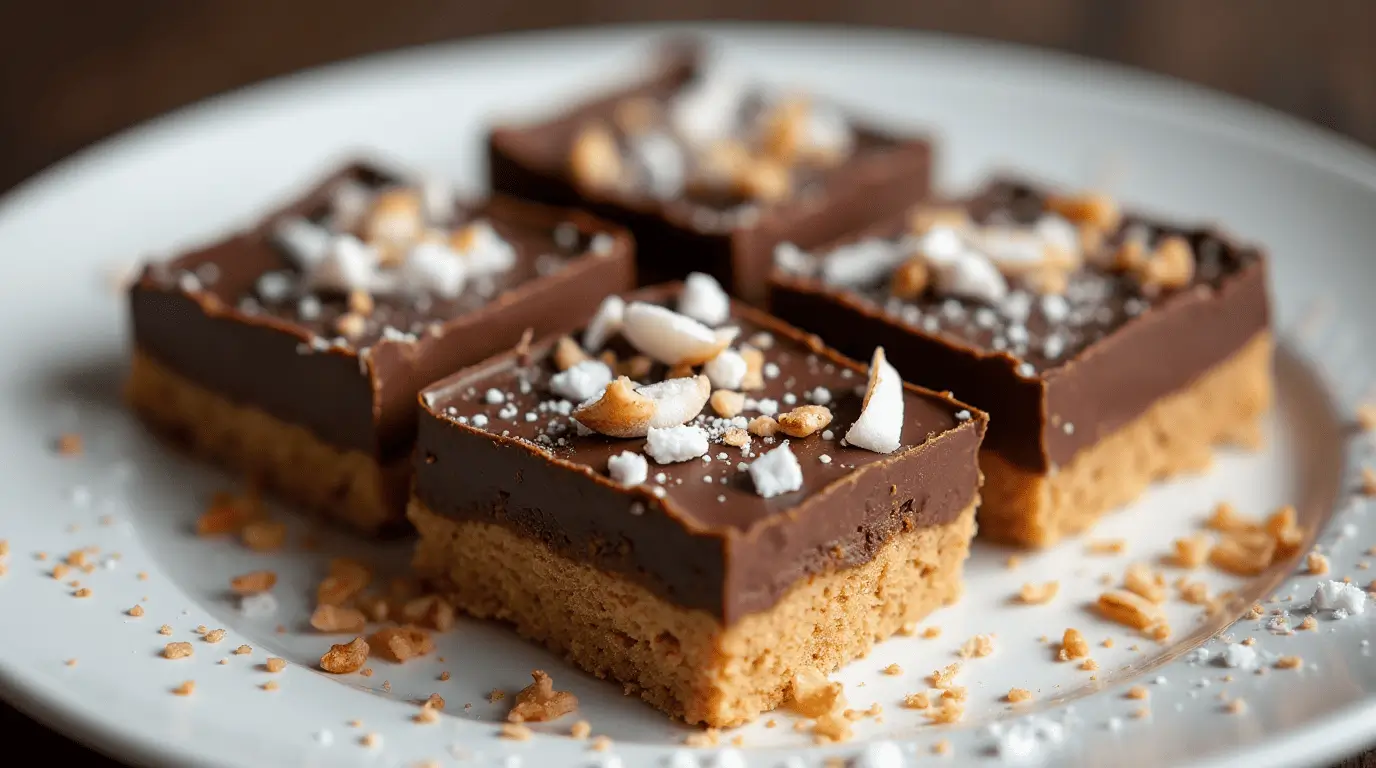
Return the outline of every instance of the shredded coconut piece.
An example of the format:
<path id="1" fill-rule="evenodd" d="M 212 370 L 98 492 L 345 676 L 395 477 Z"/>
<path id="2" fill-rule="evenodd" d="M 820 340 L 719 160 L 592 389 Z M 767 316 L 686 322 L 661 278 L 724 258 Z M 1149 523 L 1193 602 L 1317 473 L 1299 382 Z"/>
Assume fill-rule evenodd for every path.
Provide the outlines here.
<path id="1" fill-rule="evenodd" d="M 688 275 L 678 298 L 678 309 L 680 313 L 713 327 L 726 323 L 730 316 L 730 299 L 720 284 L 712 277 L 704 273 L 694 272 Z"/>
<path id="2" fill-rule="evenodd" d="M 403 290 L 414 293 L 432 293 L 447 298 L 458 297 L 465 285 L 468 271 L 464 260 L 445 243 L 423 240 L 413 245 L 408 251 L 405 259 L 398 269 L 398 278 L 400 286 Z"/>
<path id="3" fill-rule="evenodd" d="M 583 336 L 583 348 L 590 353 L 598 352 L 612 336 L 619 333 L 623 325 L 626 306 L 624 301 L 616 296 L 608 296 L 603 300 L 595 314 L 589 322 Z"/>
<path id="4" fill-rule="evenodd" d="M 630 486 L 644 483 L 648 476 L 648 463 L 642 455 L 628 451 L 622 451 L 621 453 L 608 458 L 608 472 L 611 478 L 622 485 Z"/>
<path id="5" fill-rule="evenodd" d="M 667 365 L 695 365 L 705 363 L 727 347 L 737 334 L 739 329 L 729 328 L 715 331 L 697 320 L 661 306 L 640 302 L 634 302 L 625 309 L 622 335 L 639 351 Z"/>
<path id="6" fill-rule="evenodd" d="M 748 365 L 744 357 L 734 349 L 725 349 L 705 364 L 703 371 L 708 377 L 714 387 L 729 390 L 739 390 L 743 383 L 748 369 Z"/>
<path id="7" fill-rule="evenodd" d="M 568 369 L 555 374 L 549 379 L 549 387 L 554 394 L 573 402 L 582 402 L 603 392 L 613 379 L 613 372 L 607 364 L 599 360 L 588 359 L 577 363 Z"/>
<path id="8" fill-rule="evenodd" d="M 748 470 L 759 496 L 768 498 L 801 489 L 803 481 L 802 470 L 786 440 L 781 445 L 763 454 L 751 464 Z"/>
<path id="9" fill-rule="evenodd" d="M 847 443 L 879 453 L 892 453 L 900 446 L 904 408 L 902 382 L 898 374 L 885 358 L 883 348 L 879 347 L 874 351 L 869 374 L 869 382 L 860 415 L 844 436 Z"/>
<path id="10" fill-rule="evenodd" d="M 649 428 L 646 438 L 645 452 L 658 463 L 665 464 L 687 461 L 704 455 L 708 450 L 707 434 L 701 427 L 680 425 L 662 428 Z"/>

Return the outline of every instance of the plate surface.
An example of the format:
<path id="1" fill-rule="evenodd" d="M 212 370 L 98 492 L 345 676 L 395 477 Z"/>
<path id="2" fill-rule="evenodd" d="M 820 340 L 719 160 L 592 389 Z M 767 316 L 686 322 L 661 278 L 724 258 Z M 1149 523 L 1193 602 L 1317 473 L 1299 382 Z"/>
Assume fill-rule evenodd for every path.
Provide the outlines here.
<path id="1" fill-rule="evenodd" d="M 815 766 L 893 741 L 912 763 L 945 746 L 954 761 L 1139 765 L 1279 765 L 1327 761 L 1376 740 L 1376 670 L 1367 643 L 1376 609 L 1341 621 L 1322 614 L 1314 631 L 1275 632 L 1268 618 L 1232 621 L 1256 599 L 1299 620 L 1317 581 L 1346 576 L 1366 586 L 1365 553 L 1376 533 L 1356 488 L 1371 442 L 1350 427 L 1355 406 L 1371 396 L 1372 362 L 1362 337 L 1376 322 L 1368 291 L 1376 282 L 1376 157 L 1317 130 L 1192 88 L 1074 60 L 997 46 L 876 32 L 713 26 L 725 63 L 782 85 L 807 85 L 895 125 L 931 128 L 941 139 L 942 179 L 950 190 L 1010 165 L 1057 182 L 1106 188 L 1130 203 L 1185 217 L 1213 219 L 1272 248 L 1279 399 L 1265 452 L 1220 454 L 1213 472 L 1163 487 L 1106 520 L 1091 538 L 1127 540 L 1125 552 L 1099 556 L 1078 539 L 1007 566 L 1008 551 L 977 544 L 963 601 L 926 621 L 940 636 L 896 638 L 837 674 L 860 718 L 854 742 L 815 748 L 786 712 L 722 736 L 720 747 L 689 751 L 681 742 L 692 732 L 493 625 L 463 620 L 431 657 L 401 666 L 377 662 L 374 676 L 334 678 L 312 670 L 329 639 L 303 626 L 311 590 L 330 555 L 348 552 L 403 570 L 407 545 L 377 547 L 327 532 L 320 547 L 259 555 L 226 540 L 197 539 L 190 528 L 214 490 L 232 488 L 233 479 L 184 459 L 146 435 L 120 407 L 127 323 L 115 280 L 132 262 L 208 239 L 252 217 L 351 150 L 363 148 L 473 184 L 481 176 L 478 138 L 487 119 L 570 98 L 588 85 L 627 74 L 652 36 L 645 29 L 524 36 L 386 55 L 292 77 L 198 105 L 101 145 L 40 176 L 0 202 L 0 323 L 9 330 L 0 339 L 0 537 L 8 541 L 7 574 L 0 577 L 0 694 L 52 725 L 127 760 L 163 764 L 232 766 L 325 765 L 696 765 Z M 1156 561 L 1224 498 L 1253 516 L 1293 502 L 1333 569 L 1326 576 L 1294 575 L 1282 567 L 1249 582 L 1200 569 L 1187 575 L 1236 594 L 1228 615 L 1211 618 L 1177 599 L 1167 603 L 1176 636 L 1164 646 L 1098 619 L 1087 607 L 1130 561 Z M 496 737 L 509 701 L 488 702 L 488 692 L 522 688 L 532 668 L 544 668 L 582 700 L 581 717 L 613 742 L 604 752 L 566 736 L 572 718 L 543 727 L 527 742 Z M 965 718 L 953 726 L 934 726 L 902 704 L 905 694 L 927 690 L 926 676 L 955 661 L 967 693 Z M 275 616 L 246 617 L 228 596 L 228 577 L 260 567 L 279 573 Z M 1264 673 L 1218 665 L 1222 635 L 1254 638 Z M 1087 635 L 1098 671 L 1054 660 L 1067 626 Z M 54 562 L 82 547 L 100 547 L 94 572 L 51 578 Z M 1019 606 L 1011 600 L 1023 583 L 1059 580 L 1059 596 L 1047 606 Z M 447 701 L 442 723 L 415 723 L 415 702 L 434 692 Z M 993 654 L 962 661 L 957 650 L 977 634 L 993 634 Z M 52 442 L 68 431 L 83 436 L 81 456 L 58 456 Z M 191 640 L 195 655 L 175 662 L 160 657 L 167 640 Z M 1015 707 L 1002 699 L 1012 686 L 1031 690 L 1035 700 Z M 229 630 L 217 645 L 196 635 L 198 625 Z M 269 655 L 292 662 L 280 675 L 262 668 Z M 1273 668 L 1281 654 L 1301 657 L 1299 670 Z M 308 527 L 285 510 L 296 543 Z M 195 680 L 194 695 L 171 694 L 185 680 Z"/>

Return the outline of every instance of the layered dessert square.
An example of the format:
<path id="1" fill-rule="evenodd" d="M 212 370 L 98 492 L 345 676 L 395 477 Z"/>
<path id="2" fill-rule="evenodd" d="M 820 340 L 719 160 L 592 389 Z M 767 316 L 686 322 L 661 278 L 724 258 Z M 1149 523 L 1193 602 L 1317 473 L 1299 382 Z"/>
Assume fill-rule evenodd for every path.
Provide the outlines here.
<path id="1" fill-rule="evenodd" d="M 420 534 L 414 566 L 457 606 L 477 617 L 501 619 L 600 677 L 611 678 L 671 715 L 715 727 L 740 723 L 781 704 L 795 675 L 824 673 L 866 653 L 874 643 L 958 597 L 979 495 L 978 451 L 986 416 L 944 395 L 906 385 L 876 349 L 869 370 L 826 349 L 819 340 L 732 299 L 709 277 L 694 274 L 687 283 L 647 288 L 622 298 L 610 297 L 578 337 L 553 337 L 465 370 L 424 390 L 410 516 Z"/>
<path id="2" fill-rule="evenodd" d="M 1272 400 L 1271 343 L 1264 254 L 1211 228 L 1185 227 L 1123 212 L 1114 200 L 1097 194 L 1065 194 L 1004 178 L 958 204 L 919 203 L 904 215 L 815 250 L 780 246 L 771 285 L 773 309 L 781 318 L 818 333 L 830 344 L 852 355 L 882 344 L 897 370 L 911 381 L 952 392 L 989 412 L 992 424 L 980 458 L 985 478 L 979 524 L 982 536 L 1040 547 L 1090 527 L 1104 512 L 1135 499 L 1152 481 L 1208 466 L 1215 445 L 1260 443 L 1259 422 Z"/>
<path id="3" fill-rule="evenodd" d="M 929 190 L 930 145 L 921 138 L 897 135 L 854 119 L 837 106 L 801 93 L 748 85 L 736 74 L 707 61 L 692 44 L 674 44 L 663 50 L 654 74 L 641 82 L 595 98 L 539 123 L 497 127 L 488 141 L 491 186 L 495 191 L 550 204 L 580 207 L 628 227 L 636 238 L 641 284 L 683 279 L 691 271 L 707 273 L 752 304 L 763 301 L 773 247 L 784 240 L 805 246 L 819 244 L 897 211 Z"/>
<path id="4" fill-rule="evenodd" d="M 140 416 L 202 454 L 243 472 L 297 502 L 370 533 L 404 522 L 418 389 L 453 371 L 512 346 L 527 332 L 547 333 L 568 317 L 590 314 L 608 291 L 628 289 L 634 282 L 633 243 L 624 231 L 579 212 L 562 211 L 500 197 L 473 206 L 456 202 L 447 186 L 419 180 L 369 164 L 354 164 L 336 173 L 254 227 L 164 263 L 147 265 L 129 292 L 134 348 L 127 396 Z"/>

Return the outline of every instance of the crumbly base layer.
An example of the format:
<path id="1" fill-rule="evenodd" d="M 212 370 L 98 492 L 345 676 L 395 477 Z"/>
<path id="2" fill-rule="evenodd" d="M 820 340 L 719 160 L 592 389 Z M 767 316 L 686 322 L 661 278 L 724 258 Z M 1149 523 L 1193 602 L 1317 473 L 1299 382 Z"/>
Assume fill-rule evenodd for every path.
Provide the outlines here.
<path id="1" fill-rule="evenodd" d="M 627 580 L 556 554 L 544 544 L 492 523 L 457 521 L 437 514 L 413 497 L 407 514 L 420 533 L 414 563 L 417 572 L 448 593 L 454 604 L 473 616 L 510 621 L 523 636 L 537 640 L 598 677 L 613 679 L 657 708 L 689 722 L 721 727 L 740 724 L 782 704 L 794 672 L 807 667 L 828 672 L 853 659 L 866 655 L 876 643 L 960 596 L 962 570 L 974 531 L 974 503 L 951 523 L 903 532 L 893 537 L 870 563 L 814 576 L 792 588 L 776 606 L 726 627 L 706 612 L 678 607 Z"/>
<path id="2" fill-rule="evenodd" d="M 1153 482 L 1180 474 L 1206 469 L 1211 464 L 1214 446 L 1229 444 L 1255 449 L 1262 444 L 1261 419 L 1272 403 L 1272 334 L 1263 331 L 1227 359 L 1212 368 L 1185 388 L 1162 398 L 1135 420 L 1080 453 L 1070 463 L 1048 473 L 1032 472 L 1011 464 L 995 453 L 982 450 L 979 463 L 985 476 L 979 520 L 982 537 L 1018 545 L 1041 547 L 1056 543 L 1062 537 L 1089 529 L 1105 512 L 1134 500 Z"/>
<path id="3" fill-rule="evenodd" d="M 411 468 L 405 459 L 383 468 L 370 456 L 357 451 L 344 450 L 323 442 L 306 429 L 281 420 L 258 409 L 240 405 L 177 374 L 147 354 L 135 350 L 125 395 L 135 411 L 148 423 L 187 447 L 191 452 L 238 471 L 267 487 L 323 516 L 372 535 L 402 523 L 404 499 L 389 500 L 388 488 L 403 488 Z"/>

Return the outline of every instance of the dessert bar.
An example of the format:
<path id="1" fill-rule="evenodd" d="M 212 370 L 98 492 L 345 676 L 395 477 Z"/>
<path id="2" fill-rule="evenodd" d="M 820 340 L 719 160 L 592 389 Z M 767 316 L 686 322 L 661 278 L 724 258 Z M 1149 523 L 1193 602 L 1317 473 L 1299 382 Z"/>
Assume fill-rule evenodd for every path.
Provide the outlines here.
<path id="1" fill-rule="evenodd" d="M 981 535 L 1025 545 L 1046 545 L 1091 526 L 1103 512 L 1135 499 L 1152 481 L 1208 466 L 1214 445 L 1260 443 L 1259 421 L 1271 402 L 1271 339 L 1263 254 L 1212 229 L 1183 227 L 1125 213 L 1107 196 L 1060 194 L 1017 181 L 997 180 L 961 204 L 917 203 L 909 213 L 819 249 L 780 246 L 771 285 L 773 310 L 783 319 L 814 331 L 844 353 L 857 354 L 883 344 L 894 366 L 910 381 L 951 392 L 989 412 L 992 424 L 980 458 L 985 478 L 979 522 Z"/>
<path id="2" fill-rule="evenodd" d="M 424 390 L 410 516 L 420 533 L 415 568 L 470 615 L 502 619 L 600 677 L 611 678 L 671 715 L 712 726 L 739 724 L 781 704 L 795 675 L 824 673 L 868 652 L 875 643 L 958 597 L 979 494 L 978 449 L 986 416 L 946 396 L 903 384 L 880 350 L 873 350 L 869 370 L 826 349 L 818 340 L 732 299 L 711 278 L 696 274 L 687 281 L 608 298 L 578 337 L 552 337 L 458 373 Z"/>
<path id="3" fill-rule="evenodd" d="M 215 244 L 145 268 L 130 291 L 134 349 L 128 395 L 138 414 L 203 454 L 242 471 L 294 500 L 370 533 L 404 521 L 418 389 L 443 375 L 514 345 L 528 329 L 545 334 L 566 317 L 590 314 L 607 292 L 629 288 L 635 280 L 630 236 L 589 216 L 498 197 L 472 207 L 456 202 L 445 185 L 415 180 L 362 163 L 339 171 L 298 200 L 251 228 Z"/>
<path id="4" fill-rule="evenodd" d="M 782 240 L 804 245 L 819 244 L 896 212 L 928 191 L 931 152 L 925 139 L 894 135 L 858 122 L 834 105 L 793 92 L 748 86 L 732 72 L 705 65 L 695 48 L 677 44 L 665 50 L 656 73 L 644 81 L 576 106 L 541 123 L 497 127 L 489 137 L 490 182 L 495 191 L 550 204 L 578 207 L 628 227 L 636 238 L 641 284 L 683 279 L 691 271 L 705 272 L 751 303 L 763 302 L 773 247 Z"/>

